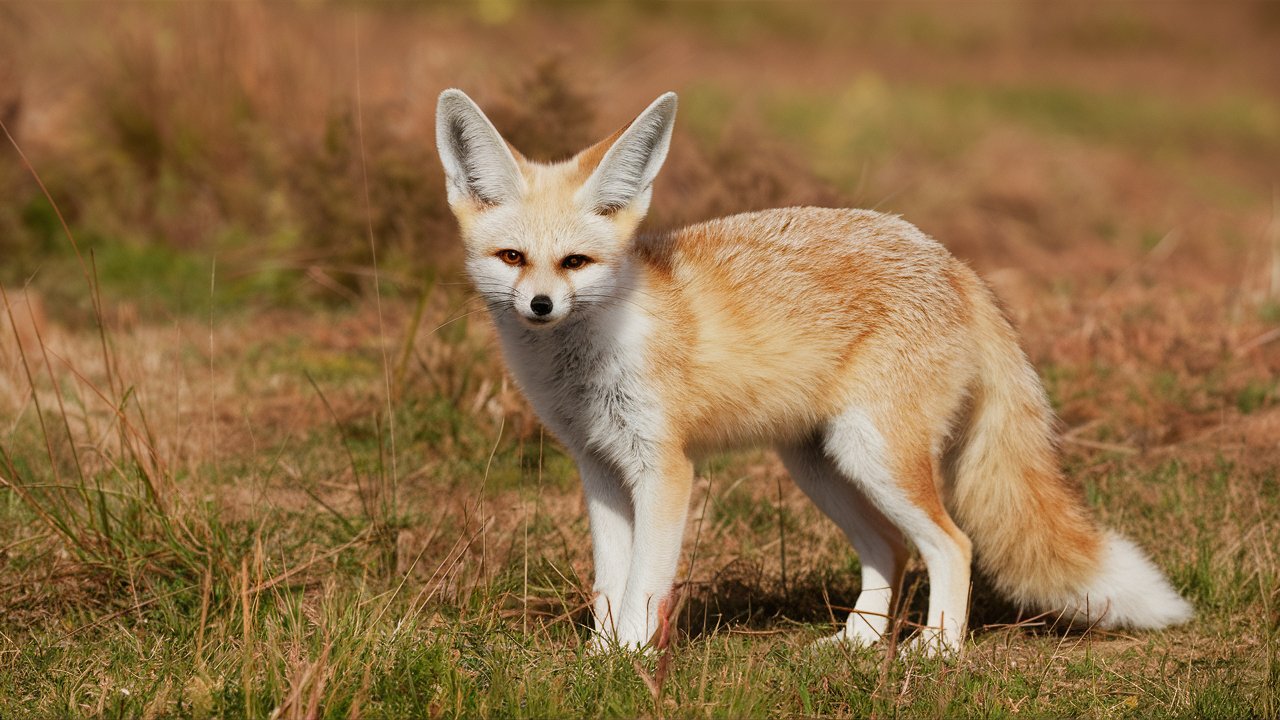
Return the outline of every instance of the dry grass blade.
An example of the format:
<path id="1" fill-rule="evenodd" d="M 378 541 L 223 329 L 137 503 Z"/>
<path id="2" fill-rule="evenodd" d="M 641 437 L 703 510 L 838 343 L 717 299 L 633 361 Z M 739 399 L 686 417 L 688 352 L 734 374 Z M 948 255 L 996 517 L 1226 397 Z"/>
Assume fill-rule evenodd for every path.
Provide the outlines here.
<path id="1" fill-rule="evenodd" d="M 349 541 L 312 558 L 306 562 L 295 566 L 265 581 L 256 584 L 246 591 L 248 596 L 254 596 L 264 591 L 287 583 L 294 578 L 306 572 L 317 565 L 326 562 L 344 552 L 361 544 L 369 542 L 371 532 L 366 530 L 361 532 Z"/>

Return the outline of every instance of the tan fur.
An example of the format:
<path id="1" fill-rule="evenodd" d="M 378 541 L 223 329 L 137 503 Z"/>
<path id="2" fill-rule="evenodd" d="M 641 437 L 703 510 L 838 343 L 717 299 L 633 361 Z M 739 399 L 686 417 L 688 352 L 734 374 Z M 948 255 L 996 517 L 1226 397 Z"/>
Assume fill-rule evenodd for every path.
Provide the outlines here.
<path id="1" fill-rule="evenodd" d="M 945 252 L 896 219 L 865 212 L 805 208 L 774 211 L 714 221 L 663 237 L 639 239 L 636 252 L 650 271 L 643 291 L 655 299 L 651 306 L 680 336 L 653 348 L 654 375 L 661 378 L 691 448 L 714 444 L 749 442 L 804 431 L 870 393 L 867 380 L 882 373 L 888 360 L 901 359 L 936 342 L 938 335 L 954 334 L 958 298 L 946 298 L 947 282 L 938 283 L 951 261 Z M 715 426 L 716 437 L 704 434 Z"/>
<path id="2" fill-rule="evenodd" d="M 1037 378 L 1017 343 L 1013 330 L 996 308 L 985 288 L 977 289 L 986 296 L 978 323 L 987 340 L 981 346 L 981 372 L 973 390 L 967 421 L 948 458 L 954 487 L 953 512 L 979 544 L 978 563 L 1004 593 L 1023 605 L 1054 609 L 1066 602 L 1097 569 L 1104 537 L 1083 503 L 1079 489 L 1068 482 L 1059 469 L 1057 451 L 1053 444 L 1052 413 Z"/>
<path id="3" fill-rule="evenodd" d="M 571 162 L 575 171 L 571 179 L 570 186 L 575 186 L 584 183 L 599 165 L 608 151 L 629 126 L 629 124 L 621 127 L 609 136 L 592 146 L 578 153 Z"/>
<path id="4" fill-rule="evenodd" d="M 989 291 L 970 269 L 901 220 L 869 212 L 799 208 L 727 218 L 639 241 L 635 252 L 648 269 L 644 291 L 671 334 L 652 349 L 653 378 L 661 383 L 684 446 L 688 451 L 803 433 L 850 404 L 871 407 L 895 450 L 894 470 L 908 496 L 966 549 L 972 539 L 979 564 L 1013 600 L 1036 607 L 1051 607 L 1097 571 L 1102 537 L 1079 496 L 1058 470 L 1047 404 L 1035 376 Z M 1003 452 L 966 452 L 978 440 Z M 999 438 L 977 438 L 976 433 L 999 433 Z"/>

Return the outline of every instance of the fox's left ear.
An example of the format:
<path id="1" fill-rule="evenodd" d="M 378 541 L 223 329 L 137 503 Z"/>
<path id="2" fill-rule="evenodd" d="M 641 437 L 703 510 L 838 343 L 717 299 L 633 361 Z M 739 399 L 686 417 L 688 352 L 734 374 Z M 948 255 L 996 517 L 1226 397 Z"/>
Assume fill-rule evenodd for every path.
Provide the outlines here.
<path id="1" fill-rule="evenodd" d="M 611 215 L 624 210 L 631 210 L 641 216 L 647 211 L 652 192 L 652 184 L 665 159 L 669 148 L 677 107 L 677 95 L 669 91 L 657 99 L 628 126 L 612 144 L 578 193 L 578 200 L 600 214 Z"/>

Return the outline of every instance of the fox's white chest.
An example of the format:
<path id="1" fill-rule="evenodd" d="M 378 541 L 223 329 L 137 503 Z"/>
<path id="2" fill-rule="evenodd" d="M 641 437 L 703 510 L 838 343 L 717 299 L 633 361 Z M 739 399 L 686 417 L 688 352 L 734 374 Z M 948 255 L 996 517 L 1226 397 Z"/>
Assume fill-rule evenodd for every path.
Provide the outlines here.
<path id="1" fill-rule="evenodd" d="M 644 312 L 613 308 L 595 308 L 590 314 L 546 331 L 527 327 L 514 320 L 497 323 L 509 366 L 544 423 L 576 454 L 589 453 L 612 464 L 628 475 L 653 465 L 656 445 L 663 435 L 663 414 L 656 389 L 647 377 L 645 362 L 650 323 Z"/>

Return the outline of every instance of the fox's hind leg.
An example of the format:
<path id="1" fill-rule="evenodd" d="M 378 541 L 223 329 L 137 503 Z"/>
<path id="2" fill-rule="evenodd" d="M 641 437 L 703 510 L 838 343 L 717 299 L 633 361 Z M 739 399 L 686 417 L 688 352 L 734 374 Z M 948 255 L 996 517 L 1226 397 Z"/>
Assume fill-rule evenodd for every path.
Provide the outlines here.
<path id="1" fill-rule="evenodd" d="M 919 550 L 929 575 L 930 589 L 927 627 L 914 642 L 923 651 L 953 653 L 960 650 L 967 622 L 971 553 L 971 542 L 952 520 L 944 508 L 938 490 L 936 465 L 926 432 L 911 432 L 912 421 L 889 413 L 877 417 L 855 406 L 828 423 L 825 429 L 823 447 L 841 473 L 852 480 L 879 511 L 905 534 Z M 886 416 L 897 420 L 891 424 L 885 422 Z"/>
<path id="2" fill-rule="evenodd" d="M 861 645 L 875 644 L 888 632 L 891 611 L 907 557 L 907 552 L 902 533 L 875 508 L 859 488 L 842 474 L 825 454 L 820 443 L 814 441 L 797 445 L 778 447 L 778 453 L 797 486 L 840 528 L 856 550 L 861 567 L 861 590 L 853 610 L 848 616 L 845 628 L 827 640 L 850 642 Z"/>

